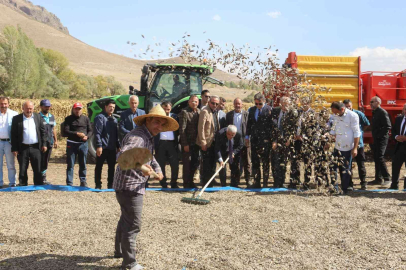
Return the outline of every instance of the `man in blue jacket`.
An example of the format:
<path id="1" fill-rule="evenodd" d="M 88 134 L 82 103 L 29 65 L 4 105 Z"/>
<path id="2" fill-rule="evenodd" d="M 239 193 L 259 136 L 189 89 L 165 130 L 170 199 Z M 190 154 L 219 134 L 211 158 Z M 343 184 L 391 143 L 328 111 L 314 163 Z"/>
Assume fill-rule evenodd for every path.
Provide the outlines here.
<path id="1" fill-rule="evenodd" d="M 354 112 L 358 115 L 359 119 L 359 123 L 361 134 L 358 146 L 358 153 L 355 159 L 356 159 L 357 164 L 361 187 L 362 191 L 367 189 L 366 175 L 365 160 L 366 160 L 364 151 L 363 134 L 364 127 L 371 125 L 365 114 L 360 111 L 352 109 L 352 102 L 348 99 L 347 99 L 342 102 L 345 104 L 346 108 Z M 352 183 L 352 179 L 351 178 L 351 184 L 354 184 Z"/>
<path id="2" fill-rule="evenodd" d="M 115 102 L 112 100 L 108 100 L 105 104 L 105 112 L 100 114 L 95 117 L 94 126 L 94 130 L 96 150 L 96 156 L 95 179 L 96 189 L 101 189 L 102 185 L 101 178 L 102 168 L 105 160 L 107 160 L 108 166 L 108 189 L 111 189 L 113 184 L 115 167 L 116 159 L 116 155 L 120 148 L 120 143 L 118 138 L 117 121 L 114 117 L 113 114 L 115 107 Z"/>
<path id="3" fill-rule="evenodd" d="M 3 186 L 3 158 L 5 155 L 7 166 L 9 183 L 9 187 L 16 187 L 16 176 L 15 159 L 13 154 L 11 151 L 11 129 L 12 121 L 13 117 L 17 115 L 18 113 L 8 108 L 9 106 L 9 97 L 0 97 L 0 160 L 1 164 L 0 171 L 0 188 L 4 187 Z"/>
<path id="4" fill-rule="evenodd" d="M 140 116 L 145 114 L 145 110 L 138 109 L 139 104 L 139 100 L 138 96 L 133 95 L 129 97 L 129 101 L 128 103 L 130 107 L 130 108 L 125 111 L 121 113 L 120 117 L 119 126 L 119 138 L 120 142 L 121 142 L 125 135 L 130 132 L 130 131 L 136 127 L 136 125 L 133 120 L 135 117 Z"/>

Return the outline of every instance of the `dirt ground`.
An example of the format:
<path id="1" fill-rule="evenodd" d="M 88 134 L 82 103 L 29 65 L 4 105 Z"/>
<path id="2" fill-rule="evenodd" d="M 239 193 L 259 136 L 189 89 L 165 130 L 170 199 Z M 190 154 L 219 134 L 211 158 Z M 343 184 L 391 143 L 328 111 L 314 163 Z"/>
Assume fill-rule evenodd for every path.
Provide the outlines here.
<path id="1" fill-rule="evenodd" d="M 328 196 L 315 190 L 303 192 L 266 193 L 236 192 L 205 193 L 203 197 L 212 201 L 208 206 L 183 204 L 181 198 L 193 194 L 174 192 L 147 192 L 144 201 L 143 226 L 137 240 L 138 261 L 148 269 L 406 269 L 406 196 L 404 192 L 383 193 L 371 192 L 354 192 L 348 196 Z M 120 211 L 113 192 L 102 193 L 88 192 L 37 191 L 28 193 L 20 192 L 0 192 L 1 207 L 0 224 L 0 269 L 119 269 L 121 259 L 113 259 L 115 230 Z M 52 184 L 65 184 L 66 164 L 51 163 L 48 175 Z M 94 165 L 88 165 L 88 183 L 94 187 Z M 373 163 L 367 163 L 368 180 L 372 181 Z M 106 185 L 106 172 L 103 172 L 103 189 Z M 79 184 L 76 167 L 74 184 Z M 155 188 L 159 184 L 155 181 L 150 184 Z M 355 183 L 359 182 L 355 169 Z M 369 189 L 380 188 L 371 185 Z"/>

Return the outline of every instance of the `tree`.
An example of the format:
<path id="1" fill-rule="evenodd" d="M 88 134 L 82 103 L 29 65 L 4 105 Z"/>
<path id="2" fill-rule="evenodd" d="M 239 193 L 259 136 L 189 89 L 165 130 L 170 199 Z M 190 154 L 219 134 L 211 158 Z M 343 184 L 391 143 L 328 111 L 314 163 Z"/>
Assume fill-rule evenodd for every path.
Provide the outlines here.
<path id="1" fill-rule="evenodd" d="M 45 61 L 50 68 L 53 74 L 58 75 L 64 70 L 68 67 L 69 63 L 68 59 L 61 53 L 50 49 L 47 49 L 41 48 L 41 51 Z"/>

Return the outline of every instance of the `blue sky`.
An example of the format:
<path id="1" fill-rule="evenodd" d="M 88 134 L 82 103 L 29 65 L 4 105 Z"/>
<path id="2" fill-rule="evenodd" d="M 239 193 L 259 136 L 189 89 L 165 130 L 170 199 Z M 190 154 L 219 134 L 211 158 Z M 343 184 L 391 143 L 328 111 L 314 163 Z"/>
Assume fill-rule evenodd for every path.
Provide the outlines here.
<path id="1" fill-rule="evenodd" d="M 391 70 L 395 71 L 406 69 L 406 36 L 402 33 L 405 27 L 405 2 L 396 0 L 388 1 L 369 1 L 365 0 L 341 1 L 287 1 L 220 1 L 137 1 L 123 0 L 119 1 L 71 0 L 67 1 L 57 0 L 31 0 L 34 4 L 43 6 L 58 16 L 73 36 L 90 45 L 115 53 L 132 57 L 148 44 L 159 42 L 165 44 L 180 39 L 185 31 L 192 35 L 192 43 L 202 43 L 208 38 L 218 43 L 233 43 L 240 47 L 247 42 L 252 46 L 266 47 L 274 44 L 279 50 L 279 59 L 285 59 L 290 51 L 303 55 L 354 55 L 362 57 L 362 70 Z M 128 46 L 126 41 L 137 42 L 137 46 Z M 145 40 L 140 36 L 145 34 Z"/>

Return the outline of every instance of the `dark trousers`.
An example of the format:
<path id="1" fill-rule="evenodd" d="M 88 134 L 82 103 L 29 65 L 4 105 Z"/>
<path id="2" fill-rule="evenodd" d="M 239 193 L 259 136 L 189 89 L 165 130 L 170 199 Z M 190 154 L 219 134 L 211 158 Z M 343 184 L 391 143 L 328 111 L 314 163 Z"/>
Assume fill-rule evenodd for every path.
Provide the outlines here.
<path id="1" fill-rule="evenodd" d="M 182 150 L 182 154 L 183 172 L 183 184 L 184 188 L 186 188 L 190 187 L 193 182 L 193 178 L 196 171 L 199 166 L 199 146 L 195 145 L 191 145 L 190 147 L 189 145 L 189 152 L 185 152 L 183 148 Z"/>
<path id="2" fill-rule="evenodd" d="M 22 144 L 22 148 L 17 155 L 17 159 L 19 163 L 19 184 L 23 186 L 28 185 L 28 179 L 27 170 L 30 162 L 33 171 L 34 177 L 34 185 L 41 185 L 43 184 L 41 172 L 41 152 L 39 148 L 38 144 L 28 145 Z"/>
<path id="3" fill-rule="evenodd" d="M 358 172 L 361 184 L 365 184 L 366 182 L 366 174 L 367 174 L 365 166 L 365 162 L 366 160 L 364 151 L 364 147 L 360 148 L 358 148 L 357 155 L 355 159 L 358 168 Z M 353 185 L 352 176 L 352 166 L 351 169 L 351 182 Z"/>
<path id="4" fill-rule="evenodd" d="M 213 143 L 208 149 L 207 147 L 207 151 L 201 151 L 202 161 L 202 181 L 204 185 L 209 181 L 216 171 L 216 162 L 214 146 L 214 141 Z M 209 186 L 209 187 L 213 187 L 213 180 L 212 182 Z"/>
<path id="5" fill-rule="evenodd" d="M 73 175 L 74 165 L 76 160 L 76 156 L 78 156 L 79 168 L 79 174 L 80 182 L 86 182 L 86 163 L 88 151 L 88 144 L 87 142 L 79 143 L 75 143 L 67 142 L 67 151 L 66 149 L 67 157 L 67 176 L 66 181 L 67 185 L 73 185 Z"/>
<path id="6" fill-rule="evenodd" d="M 46 173 L 48 166 L 49 161 L 52 151 L 53 148 L 52 147 L 48 147 L 46 152 L 41 152 L 41 168 L 42 180 L 45 181 L 46 179 Z"/>
<path id="7" fill-rule="evenodd" d="M 251 146 L 252 173 L 255 183 L 254 185 L 257 187 L 260 187 L 261 176 L 261 172 L 260 165 L 262 161 L 263 177 L 263 183 L 264 187 L 267 187 L 269 176 L 270 158 L 269 154 L 270 150 L 270 144 L 268 143 L 261 143 L 263 144 L 256 143 L 252 143 Z"/>
<path id="8" fill-rule="evenodd" d="M 240 164 L 240 155 L 234 156 L 233 163 L 229 163 L 230 161 L 227 162 L 229 165 L 231 172 L 231 182 L 230 186 L 235 187 L 237 187 L 240 181 L 241 173 L 239 166 Z M 221 186 L 226 186 L 226 178 L 227 164 L 225 164 L 223 169 L 220 170 L 219 175 L 221 183 Z M 225 161 L 227 159 L 228 155 L 227 153 L 227 155 L 223 155 L 222 159 Z"/>
<path id="9" fill-rule="evenodd" d="M 290 179 L 291 183 L 300 183 L 300 161 L 303 160 L 304 164 L 304 180 L 305 184 L 310 182 L 312 172 L 311 157 L 306 155 L 302 155 L 301 152 L 303 146 L 303 142 L 297 139 L 294 143 L 294 151 L 291 158 L 291 166 Z"/>
<path id="10" fill-rule="evenodd" d="M 101 177 L 103 165 L 104 164 L 105 160 L 107 160 L 108 168 L 108 183 L 107 187 L 111 190 L 114 178 L 116 159 L 116 150 L 103 149 L 102 153 L 100 157 L 96 157 L 95 176 L 95 184 L 97 188 L 101 188 L 102 184 Z"/>
<path id="11" fill-rule="evenodd" d="M 332 184 L 336 182 L 337 180 L 337 168 L 339 169 L 341 181 L 341 187 L 343 191 L 347 191 L 348 187 L 353 186 L 352 181 L 351 175 L 350 175 L 352 164 L 352 159 L 351 150 L 347 151 L 340 151 L 336 149 L 334 149 L 333 157 L 341 157 L 343 158 L 341 162 L 334 163 L 334 164 L 331 176 L 332 178 Z"/>
<path id="12" fill-rule="evenodd" d="M 244 173 L 244 177 L 247 184 L 250 179 L 251 173 L 251 147 L 248 147 L 248 149 L 245 145 L 241 151 L 240 160 L 241 167 L 240 170 L 240 176 L 243 168 Z M 238 183 L 239 185 L 239 182 Z"/>
<path id="13" fill-rule="evenodd" d="M 380 181 L 378 180 L 382 180 L 382 178 L 386 181 L 390 181 L 390 175 L 387 168 L 384 160 L 384 156 L 387 146 L 389 137 L 387 136 L 384 137 L 380 139 L 373 138 L 374 142 L 372 146 L 373 153 L 375 165 L 375 180 Z"/>
<path id="14" fill-rule="evenodd" d="M 128 191 L 116 191 L 116 198 L 120 206 L 121 211 L 121 215 L 117 225 L 115 240 L 115 255 L 122 255 L 123 259 L 122 268 L 126 269 L 130 269 L 137 264 L 136 258 L 136 238 L 141 229 L 141 218 L 143 203 L 143 196 L 144 195 Z"/>
<path id="15" fill-rule="evenodd" d="M 159 145 L 159 149 L 157 149 L 157 152 L 155 156 L 157 161 L 160 166 L 163 173 L 164 178 L 163 179 L 166 184 L 167 180 L 165 166 L 168 161 L 171 168 L 171 184 L 176 184 L 177 182 L 178 177 L 179 169 L 178 150 L 177 149 L 178 145 L 173 141 L 160 140 Z"/>
<path id="16" fill-rule="evenodd" d="M 272 167 L 272 173 L 274 180 L 274 187 L 277 188 L 281 188 L 285 182 L 286 174 L 286 167 L 287 163 L 286 154 L 286 149 L 283 147 L 277 147 L 276 149 L 271 151 Z"/>
<path id="17" fill-rule="evenodd" d="M 393 157 L 392 162 L 392 184 L 390 184 L 394 187 L 398 187 L 399 185 L 399 179 L 400 171 L 402 166 L 406 161 L 406 143 L 404 142 L 402 143 L 397 143 L 401 145 L 398 145 Z"/>

